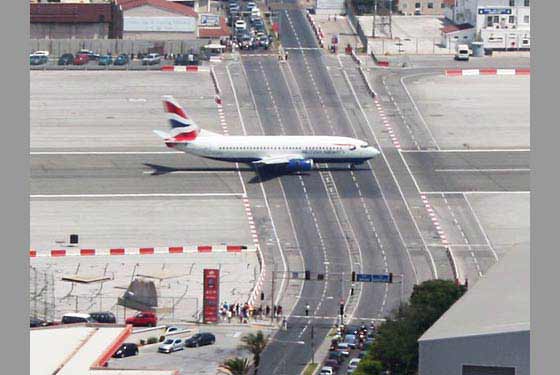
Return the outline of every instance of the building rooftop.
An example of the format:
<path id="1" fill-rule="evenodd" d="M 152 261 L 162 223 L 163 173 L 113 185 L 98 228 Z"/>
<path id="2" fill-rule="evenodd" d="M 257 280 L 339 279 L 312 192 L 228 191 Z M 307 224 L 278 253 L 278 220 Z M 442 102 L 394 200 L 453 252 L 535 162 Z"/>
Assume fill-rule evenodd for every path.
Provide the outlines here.
<path id="1" fill-rule="evenodd" d="M 38 4 L 32 3 L 30 6 L 30 23 L 88 23 L 111 22 L 112 16 L 112 5 L 109 3 L 97 4 L 59 3 L 44 3 Z"/>
<path id="2" fill-rule="evenodd" d="M 469 29 L 474 27 L 474 26 L 468 23 L 458 24 L 460 25 L 451 24 L 447 25 L 441 28 L 441 31 L 444 33 L 451 33 L 463 30 Z"/>
<path id="3" fill-rule="evenodd" d="M 198 31 L 200 38 L 218 38 L 230 35 L 230 30 L 227 24 L 225 17 L 220 17 L 220 27 L 207 27 L 199 26 Z"/>
<path id="4" fill-rule="evenodd" d="M 528 248 L 519 247 L 511 250 L 490 269 L 488 273 L 484 276 L 431 327 L 422 336 L 419 341 L 446 339 L 460 337 L 524 331 L 530 331 L 530 252 Z"/>
<path id="5" fill-rule="evenodd" d="M 142 6 L 150 6 L 185 16 L 194 17 L 198 17 L 198 13 L 194 11 L 191 7 L 184 5 L 172 2 L 165 0 L 117 0 L 117 3 L 122 6 L 123 11 L 136 8 Z"/>

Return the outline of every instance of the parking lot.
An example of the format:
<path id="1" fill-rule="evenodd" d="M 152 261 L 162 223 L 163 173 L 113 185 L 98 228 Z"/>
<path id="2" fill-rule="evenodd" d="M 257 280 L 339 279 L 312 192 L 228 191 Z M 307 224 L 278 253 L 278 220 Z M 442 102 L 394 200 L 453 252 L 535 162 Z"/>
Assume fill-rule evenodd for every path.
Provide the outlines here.
<path id="1" fill-rule="evenodd" d="M 268 50 L 272 43 L 272 36 L 267 33 L 265 23 L 262 12 L 254 2 L 242 2 L 238 0 L 230 0 L 227 7 L 228 24 L 232 30 L 232 35 L 231 39 L 241 50 L 254 50 L 259 49 Z"/>
<path id="2" fill-rule="evenodd" d="M 245 351 L 240 350 L 236 347 L 240 344 L 241 337 L 250 332 L 255 333 L 258 329 L 262 330 L 264 334 L 270 334 L 271 331 L 261 328 L 254 328 L 247 326 L 231 325 L 233 326 L 222 325 L 218 326 L 200 326 L 196 331 L 205 332 L 212 332 L 216 337 L 216 343 L 212 345 L 195 348 L 189 348 L 169 354 L 157 353 L 158 344 L 141 347 L 138 356 L 119 359 L 113 359 L 109 361 L 109 368 L 135 369 L 178 369 L 180 375 L 195 374 L 216 374 L 217 367 L 226 359 L 232 357 L 246 357 L 252 360 L 252 355 Z M 193 335 L 190 333 L 179 337 L 187 338 Z"/>

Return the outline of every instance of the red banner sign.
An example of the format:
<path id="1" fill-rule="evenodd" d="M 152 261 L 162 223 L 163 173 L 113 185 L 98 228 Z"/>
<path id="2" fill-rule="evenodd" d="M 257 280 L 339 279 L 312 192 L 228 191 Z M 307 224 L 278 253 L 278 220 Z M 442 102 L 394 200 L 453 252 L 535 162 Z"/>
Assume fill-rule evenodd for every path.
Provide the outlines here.
<path id="1" fill-rule="evenodd" d="M 203 278 L 203 315 L 204 323 L 214 322 L 218 322 L 219 298 L 219 269 L 204 269 Z"/>

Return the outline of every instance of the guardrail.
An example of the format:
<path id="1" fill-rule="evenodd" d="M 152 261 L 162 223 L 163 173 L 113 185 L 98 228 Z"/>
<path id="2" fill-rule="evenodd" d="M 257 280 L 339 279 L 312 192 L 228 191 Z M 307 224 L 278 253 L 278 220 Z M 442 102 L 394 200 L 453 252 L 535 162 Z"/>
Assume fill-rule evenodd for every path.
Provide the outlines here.
<path id="1" fill-rule="evenodd" d="M 307 18 L 308 20 L 311 24 L 313 30 L 318 40 L 319 44 L 321 48 L 324 48 L 324 34 L 320 27 L 316 23 L 310 13 L 309 10 L 306 10 Z"/>
<path id="2" fill-rule="evenodd" d="M 369 92 L 370 92 L 371 96 L 375 98 L 377 95 L 373 89 L 368 79 L 365 70 L 362 68 L 364 67 L 359 66 L 358 68 L 363 79 Z"/>
<path id="3" fill-rule="evenodd" d="M 221 88 L 220 88 L 218 80 L 213 67 L 211 67 L 210 70 L 211 77 L 213 82 L 216 93 L 216 94 L 221 95 Z"/>

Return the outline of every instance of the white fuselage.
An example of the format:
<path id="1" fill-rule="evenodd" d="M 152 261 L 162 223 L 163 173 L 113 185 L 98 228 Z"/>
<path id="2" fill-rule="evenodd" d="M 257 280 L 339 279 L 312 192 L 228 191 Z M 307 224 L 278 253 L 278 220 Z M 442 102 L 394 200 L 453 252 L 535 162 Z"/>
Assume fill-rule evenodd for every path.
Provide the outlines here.
<path id="1" fill-rule="evenodd" d="M 191 142 L 185 143 L 166 143 L 169 147 L 206 158 L 238 162 L 251 162 L 263 159 L 287 156 L 291 159 L 304 159 L 327 163 L 360 163 L 372 158 L 380 153 L 377 149 L 360 140 L 346 137 L 324 136 L 222 136 L 218 135 L 210 136 L 201 135 Z"/>

